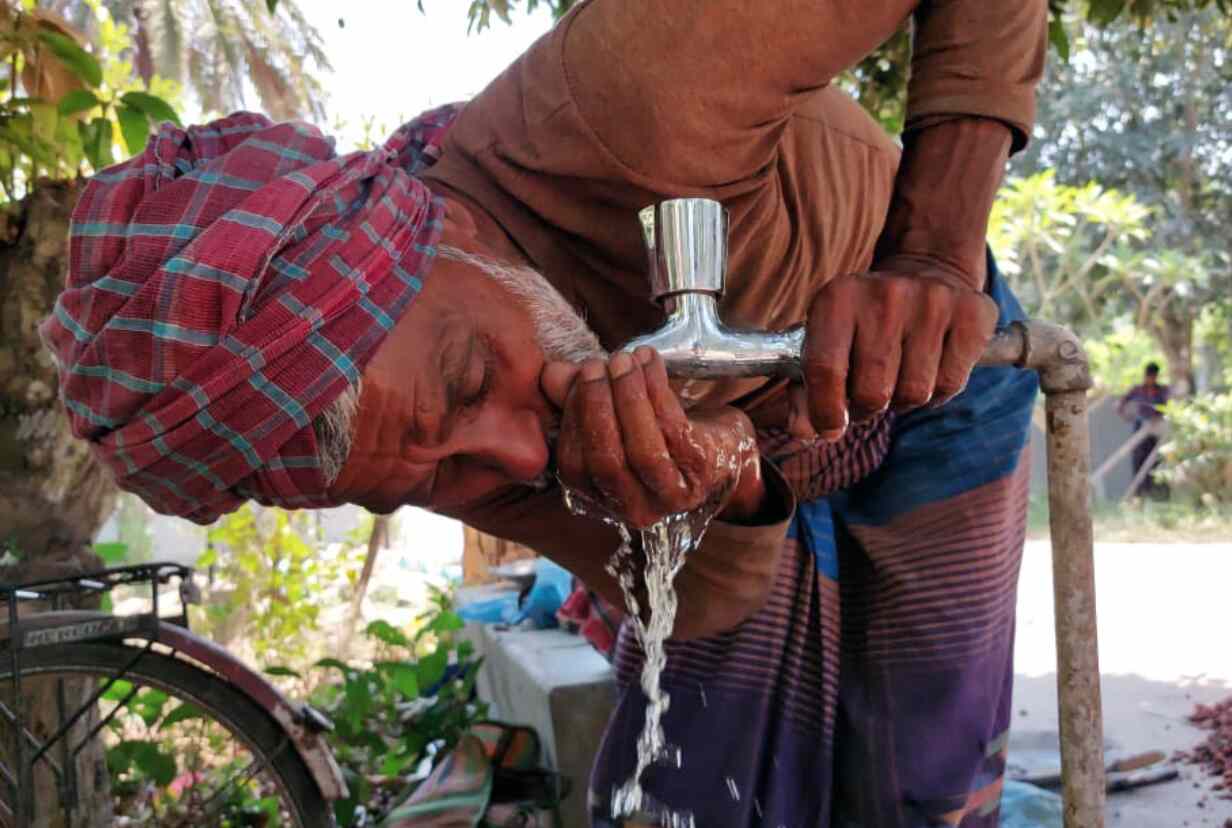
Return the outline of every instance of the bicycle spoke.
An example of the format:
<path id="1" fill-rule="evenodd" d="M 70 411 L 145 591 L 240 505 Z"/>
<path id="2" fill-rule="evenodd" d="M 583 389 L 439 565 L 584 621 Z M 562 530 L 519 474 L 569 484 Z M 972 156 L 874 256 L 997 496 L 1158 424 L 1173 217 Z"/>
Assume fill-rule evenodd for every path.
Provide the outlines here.
<path id="1" fill-rule="evenodd" d="M 77 753 L 70 750 L 67 730 L 61 744 L 61 762 L 64 769 L 64 777 L 60 782 L 62 800 L 71 809 L 77 798 L 76 760 Z M 59 722 L 63 723 L 67 704 L 64 680 L 61 676 L 56 678 L 56 697 L 57 717 Z"/>
<path id="2" fill-rule="evenodd" d="M 19 731 L 17 713 L 0 703 L 0 730 L 6 743 L 23 745 L 25 758 L 41 755 L 35 775 L 0 761 L 0 828 L 23 824 L 25 804 L 17 792 L 37 790 L 40 803 L 46 798 L 52 818 L 75 819 L 104 806 L 129 824 L 210 828 L 217 825 L 279 824 L 291 828 L 323 828 L 332 823 L 332 810 L 326 807 L 291 739 L 270 719 L 266 710 L 238 687 L 188 661 L 143 645 L 134 646 L 112 643 L 66 645 L 61 651 L 48 647 L 22 659 L 24 693 L 40 699 L 40 712 L 25 730 Z M 110 787 L 96 787 L 87 765 L 104 760 L 111 766 Z M 64 776 L 70 770 L 55 763 L 63 746 L 70 748 L 75 781 Z M 34 735 L 58 730 L 61 740 L 54 748 Z M 11 723 L 16 739 L 7 739 Z"/>
<path id="3" fill-rule="evenodd" d="M 233 776 L 229 779 L 200 806 L 205 810 L 203 816 L 214 816 L 218 810 L 208 810 L 208 808 L 222 793 L 249 781 L 265 768 L 265 764 L 255 757 L 242 772 Z M 286 749 L 287 743 L 285 740 L 269 758 L 271 762 Z"/>
<path id="4" fill-rule="evenodd" d="M 76 713 L 54 733 L 38 752 L 31 762 L 37 761 L 49 747 L 66 734 L 77 721 L 91 709 L 107 691 L 141 660 L 144 655 L 152 649 L 153 645 L 152 641 L 134 655 L 121 671 L 100 686 Z"/>
<path id="5" fill-rule="evenodd" d="M 114 719 L 120 711 L 126 709 L 128 703 L 136 696 L 140 689 L 139 685 L 133 685 L 132 689 L 104 715 L 100 716 L 99 720 L 90 730 L 72 752 L 74 759 L 86 747 L 90 744 L 103 728 Z M 104 687 L 104 693 L 119 680 L 119 677 L 115 677 Z"/>
<path id="6" fill-rule="evenodd" d="M 32 765 L 40 760 L 46 763 L 56 775 L 58 781 L 63 777 L 63 770 L 59 764 L 49 756 L 45 755 L 45 751 L 50 743 L 41 742 L 33 733 L 22 726 L 21 730 L 27 744 L 37 751 L 34 758 L 28 761 Z M 14 730 L 18 729 L 17 715 L 7 706 L 0 701 L 0 716 L 6 720 Z"/>

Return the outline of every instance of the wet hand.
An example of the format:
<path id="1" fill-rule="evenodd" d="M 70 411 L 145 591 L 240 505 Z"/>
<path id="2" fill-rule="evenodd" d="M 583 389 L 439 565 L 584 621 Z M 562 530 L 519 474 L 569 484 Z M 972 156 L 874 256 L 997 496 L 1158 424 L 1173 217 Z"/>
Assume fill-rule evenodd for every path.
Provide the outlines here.
<path id="1" fill-rule="evenodd" d="M 972 370 L 993 335 L 998 314 L 996 305 L 984 292 L 970 287 L 975 280 L 946 266 L 912 257 L 879 261 L 876 271 L 838 278 L 827 284 L 812 302 L 808 317 L 802 363 L 804 385 L 792 387 L 792 408 L 789 429 L 797 439 L 841 439 L 849 422 L 861 422 L 889 409 L 902 413 L 928 404 L 940 405 L 962 392 Z"/>
<path id="2" fill-rule="evenodd" d="M 664 363 L 655 351 L 645 347 L 634 354 L 619 353 L 606 360 L 592 359 L 579 365 L 559 362 L 546 365 L 540 382 L 546 396 L 562 413 L 557 449 L 558 474 L 565 485 L 592 498 L 635 527 L 645 527 L 670 514 L 693 510 L 712 500 L 719 500 L 721 518 L 739 520 L 756 515 L 764 495 L 753 427 L 746 414 L 732 407 L 687 414 L 669 384 Z"/>

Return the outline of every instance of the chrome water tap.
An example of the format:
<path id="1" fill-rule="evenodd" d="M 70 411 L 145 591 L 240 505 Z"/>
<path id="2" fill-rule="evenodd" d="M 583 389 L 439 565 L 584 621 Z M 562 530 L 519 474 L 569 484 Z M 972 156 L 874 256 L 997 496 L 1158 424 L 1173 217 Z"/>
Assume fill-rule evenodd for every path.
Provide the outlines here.
<path id="1" fill-rule="evenodd" d="M 671 376 L 704 380 L 722 377 L 798 377 L 804 329 L 798 325 L 782 332 L 757 332 L 726 327 L 718 316 L 718 301 L 723 294 L 727 261 L 727 212 L 720 203 L 705 198 L 672 199 L 639 211 L 648 258 L 652 298 L 667 310 L 668 320 L 658 331 L 632 340 L 623 348 L 628 351 L 648 345 L 659 352 Z"/>
<path id="2" fill-rule="evenodd" d="M 1089 505 L 1089 439 L 1086 392 L 1092 385 L 1087 358 L 1077 337 L 1065 328 L 1039 321 L 1014 321 L 993 336 L 978 364 L 982 366 L 1013 366 L 1038 372 L 1045 400 L 1048 479 L 1056 621 L 1062 782 L 1066 828 L 1102 828 L 1105 788 L 1095 599 L 1092 526 Z M 775 334 L 727 328 L 718 317 L 717 302 L 723 294 L 727 252 L 727 215 L 720 203 L 704 199 L 675 199 L 642 210 L 639 215 L 649 256 L 652 296 L 669 314 L 660 330 L 635 339 L 624 347 L 628 351 L 645 344 L 659 351 L 671 376 L 697 379 L 758 376 L 799 377 L 804 331 L 798 326 Z"/>

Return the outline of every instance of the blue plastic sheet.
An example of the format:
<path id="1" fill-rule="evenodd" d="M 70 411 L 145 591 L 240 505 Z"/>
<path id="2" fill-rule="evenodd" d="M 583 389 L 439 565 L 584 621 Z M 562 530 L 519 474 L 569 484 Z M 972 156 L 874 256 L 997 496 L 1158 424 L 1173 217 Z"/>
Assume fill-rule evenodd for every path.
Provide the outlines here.
<path id="1" fill-rule="evenodd" d="M 546 559 L 540 558 L 535 561 L 536 579 L 523 601 L 519 602 L 517 591 L 503 592 L 488 598 L 461 606 L 457 610 L 458 615 L 465 620 L 479 623 L 515 625 L 522 624 L 537 629 L 547 629 L 558 627 L 556 612 L 568 597 L 572 589 L 572 575 L 568 571 Z"/>
<path id="2" fill-rule="evenodd" d="M 1000 828 L 1062 828 L 1063 821 L 1062 798 L 1055 793 L 1030 784 L 1006 779 L 1002 793 L 1001 806 Z"/>

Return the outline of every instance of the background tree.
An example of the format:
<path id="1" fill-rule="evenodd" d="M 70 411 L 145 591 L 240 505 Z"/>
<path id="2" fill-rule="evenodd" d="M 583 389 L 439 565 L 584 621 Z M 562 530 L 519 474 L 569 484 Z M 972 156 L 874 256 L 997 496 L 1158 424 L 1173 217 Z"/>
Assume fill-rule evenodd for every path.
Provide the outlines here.
<path id="1" fill-rule="evenodd" d="M 321 121 L 325 117 L 324 96 L 319 77 L 331 69 L 319 33 L 309 22 L 293 0 L 267 4 L 256 0 L 101 0 L 113 19 L 131 26 L 133 33 L 131 48 L 117 57 L 128 62 L 134 75 L 147 85 L 158 75 L 184 84 L 197 96 L 204 111 L 218 113 L 250 108 L 258 101 L 261 110 L 278 120 L 308 117 Z M 100 0 L 51 0 L 44 7 L 62 16 L 92 37 L 96 31 L 98 17 L 93 10 Z"/>
<path id="2" fill-rule="evenodd" d="M 1120 256 L 1107 264 L 1121 277 L 1113 283 L 1126 303 L 1130 319 L 1158 342 L 1165 355 L 1173 385 L 1196 390 L 1199 374 L 1218 385 L 1218 368 L 1195 370 L 1196 351 L 1207 360 L 1218 360 L 1219 340 L 1232 335 L 1211 325 L 1204 329 L 1205 341 L 1196 341 L 1195 325 L 1204 307 L 1232 292 L 1229 244 L 1223 226 L 1232 211 L 1232 189 L 1227 172 L 1232 152 L 1232 27 L 1221 9 L 1212 4 L 1179 4 L 1139 26 L 1101 26 L 1070 20 L 1072 55 L 1068 61 L 1054 59 L 1039 95 L 1040 107 L 1034 139 L 1026 152 L 1014 161 L 1014 169 L 1026 175 L 1053 169 L 1058 184 L 1082 187 L 1090 181 L 1131 196 L 1151 213 L 1143 225 L 1148 235 L 1116 248 Z"/>
<path id="3" fill-rule="evenodd" d="M 1168 373 L 1178 395 L 1194 389 L 1194 327 L 1217 280 L 1217 257 L 1208 251 L 1196 253 L 1162 246 L 1152 227 L 1155 210 L 1144 205 L 1133 195 L 1092 183 L 1077 187 L 1059 183 L 1051 170 L 1027 177 L 1011 179 L 1001 191 L 991 217 L 989 238 L 1001 265 L 1021 299 L 1033 314 L 1068 324 L 1092 339 L 1118 331 L 1117 321 L 1125 319 L 1155 340 L 1168 365 Z"/>
<path id="4" fill-rule="evenodd" d="M 1060 182 L 1074 186 L 1093 181 L 1131 194 L 1156 211 L 1152 231 L 1160 244 L 1195 251 L 1223 241 L 1223 223 L 1232 208 L 1232 184 L 1226 175 L 1232 143 L 1232 29 L 1227 18 L 1210 8 L 1199 11 L 1185 11 L 1142 28 L 1077 25 L 1073 36 L 1074 56 L 1070 61 L 1054 60 L 1040 91 L 1038 120 L 1033 143 L 1014 164 L 1023 175 L 1054 168 Z"/>
<path id="5" fill-rule="evenodd" d="M 178 118 L 167 97 L 174 98 L 179 85 L 134 67 L 143 60 L 129 29 L 96 3 L 81 4 L 92 16 L 89 27 L 77 26 L 27 0 L 0 2 L 0 233 L 0 583 L 87 571 L 101 566 L 92 541 L 113 506 L 115 486 L 82 442 L 72 439 L 56 393 L 56 368 L 36 332 L 64 285 L 69 215 L 80 191 L 82 176 L 142 150 L 155 123 Z M 106 766 L 99 745 L 78 754 L 82 828 L 111 824 Z M 56 724 L 55 694 L 33 690 L 25 701 L 35 732 L 50 733 Z M 264 42 L 254 37 L 237 39 L 246 68 L 262 79 L 270 75 Z M 253 80 L 253 87 L 273 91 L 266 108 L 275 112 L 292 107 L 276 83 Z M 187 79 L 211 84 L 200 95 L 207 102 L 222 86 L 219 73 L 188 72 Z M 216 32 L 193 30 L 195 35 L 214 38 L 220 49 L 232 32 L 219 26 Z M 66 687 L 70 702 L 91 692 L 88 684 Z M 189 58 L 210 67 L 201 49 L 188 52 Z M 240 6 L 217 6 L 237 16 Z M 44 776 L 36 776 L 36 785 L 51 784 Z"/>

